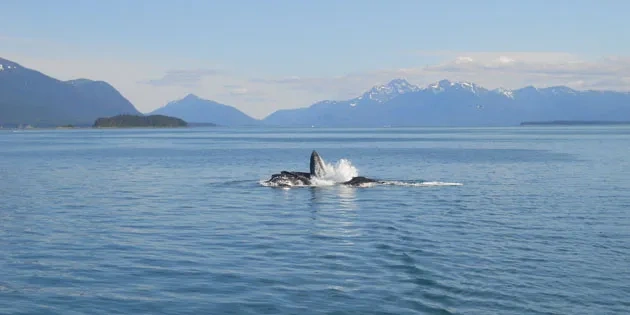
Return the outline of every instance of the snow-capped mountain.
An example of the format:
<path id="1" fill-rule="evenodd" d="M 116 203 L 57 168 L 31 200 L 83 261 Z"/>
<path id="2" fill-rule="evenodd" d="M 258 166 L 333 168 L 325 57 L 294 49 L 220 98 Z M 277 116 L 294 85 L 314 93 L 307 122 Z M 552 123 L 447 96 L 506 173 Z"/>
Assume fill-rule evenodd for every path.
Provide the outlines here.
<path id="1" fill-rule="evenodd" d="M 344 101 L 325 101 L 314 104 L 307 108 L 277 111 L 265 118 L 264 123 L 272 125 L 337 126 L 357 127 L 390 125 L 395 126 L 497 126 L 517 125 L 524 121 L 567 120 L 630 121 L 630 94 L 621 92 L 597 91 L 578 91 L 562 86 L 539 88 L 529 86 L 513 90 L 502 88 L 490 90 L 471 82 L 464 82 L 441 80 L 420 88 L 402 79 L 396 79 L 386 84 L 375 86 L 358 98 Z"/>
<path id="2" fill-rule="evenodd" d="M 401 78 L 396 78 L 384 84 L 376 85 L 356 98 L 340 101 L 328 100 L 320 101 L 307 108 L 284 110 L 278 110 L 262 120 L 266 125 L 310 125 L 310 122 L 320 121 L 329 118 L 340 125 L 352 125 L 353 115 L 356 109 L 360 108 L 360 111 L 387 103 L 401 96 L 417 92 L 421 90 L 419 87 L 411 84 L 406 80 Z M 327 118 L 317 116 L 323 113 Z M 373 112 L 378 113 L 377 108 Z M 352 111 L 345 114 L 348 110 Z"/>
<path id="3" fill-rule="evenodd" d="M 407 93 L 415 92 L 420 90 L 420 88 L 414 85 L 410 84 L 407 80 L 400 78 L 389 81 L 387 84 L 377 85 L 373 87 L 368 91 L 361 96 L 356 99 L 360 100 L 367 99 L 382 103 L 386 102 L 400 95 Z"/>
<path id="4" fill-rule="evenodd" d="M 512 90 L 507 89 L 503 88 L 499 88 L 492 91 L 493 92 L 499 94 L 512 99 L 514 98 L 514 94 Z"/>
<path id="5" fill-rule="evenodd" d="M 421 90 L 427 90 L 437 94 L 446 91 L 451 90 L 451 91 L 455 90 L 460 91 L 468 91 L 474 94 L 483 93 L 489 92 L 488 90 L 470 82 L 465 82 L 451 81 L 444 79 L 429 85 Z"/>

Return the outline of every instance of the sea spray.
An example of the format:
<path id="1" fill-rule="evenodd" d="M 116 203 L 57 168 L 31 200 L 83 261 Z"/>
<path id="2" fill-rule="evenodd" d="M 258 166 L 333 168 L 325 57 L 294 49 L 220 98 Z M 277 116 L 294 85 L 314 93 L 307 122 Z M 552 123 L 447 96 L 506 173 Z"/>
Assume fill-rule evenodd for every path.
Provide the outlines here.
<path id="1" fill-rule="evenodd" d="M 328 185 L 332 185 L 350 180 L 354 177 L 358 176 L 358 170 L 349 160 L 345 159 L 341 159 L 335 164 L 324 162 L 325 171 L 325 175 L 321 178 L 312 178 L 313 184 L 319 186 Z"/>
<path id="2" fill-rule="evenodd" d="M 344 182 L 349 180 L 354 177 L 358 176 L 358 169 L 354 166 L 352 164 L 349 160 L 345 159 L 341 159 L 334 165 L 327 163 L 325 164 L 327 173 L 325 178 L 332 180 L 336 182 Z"/>

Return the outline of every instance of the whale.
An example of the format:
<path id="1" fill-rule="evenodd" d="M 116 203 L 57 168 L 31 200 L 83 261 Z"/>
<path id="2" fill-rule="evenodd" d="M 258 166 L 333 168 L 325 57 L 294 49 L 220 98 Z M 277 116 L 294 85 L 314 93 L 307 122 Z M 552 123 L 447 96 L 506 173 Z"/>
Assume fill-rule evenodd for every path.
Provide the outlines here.
<path id="1" fill-rule="evenodd" d="M 320 155 L 314 150 L 313 150 L 310 157 L 310 163 L 309 172 L 293 171 L 282 171 L 276 174 L 272 174 L 271 178 L 264 182 L 267 184 L 280 187 L 303 186 L 309 186 L 313 184 L 313 180 L 317 178 L 324 178 L 327 174 L 324 161 Z M 348 186 L 359 186 L 372 183 L 383 183 L 382 181 L 362 176 L 356 176 L 347 181 L 339 183 Z"/>
<path id="2" fill-rule="evenodd" d="M 362 176 L 356 176 L 358 177 L 354 177 L 348 181 L 344 182 L 342 182 L 343 185 L 352 186 L 360 186 L 365 184 L 376 183 L 385 183 L 382 181 L 378 180 L 369 178 Z"/>
<path id="3" fill-rule="evenodd" d="M 315 177 L 322 178 L 326 176 L 326 170 L 324 164 L 324 162 L 320 155 L 314 150 L 313 150 L 311 154 L 310 161 L 310 175 Z"/>

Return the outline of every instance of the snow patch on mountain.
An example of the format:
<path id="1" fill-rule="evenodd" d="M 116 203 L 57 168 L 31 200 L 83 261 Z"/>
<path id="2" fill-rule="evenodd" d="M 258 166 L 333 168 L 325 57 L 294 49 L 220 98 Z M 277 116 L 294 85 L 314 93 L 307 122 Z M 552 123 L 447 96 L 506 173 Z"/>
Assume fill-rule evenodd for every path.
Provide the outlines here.
<path id="1" fill-rule="evenodd" d="M 474 94 L 478 94 L 482 89 L 477 85 L 473 83 L 469 82 L 450 81 L 445 79 L 446 80 L 441 80 L 432 84 L 430 84 L 422 90 L 429 90 L 434 92 L 435 94 L 444 92 L 444 91 L 452 89 L 461 89 L 469 91 Z"/>
<path id="2" fill-rule="evenodd" d="M 373 87 L 368 91 L 358 98 L 359 100 L 364 99 L 369 99 L 378 102 L 383 103 L 388 101 L 399 95 L 407 93 L 419 91 L 421 89 L 416 86 L 411 84 L 405 79 L 398 78 L 391 81 L 386 84 L 378 85 Z"/>
<path id="3" fill-rule="evenodd" d="M 503 88 L 499 88 L 495 90 L 495 92 L 509 98 L 514 99 L 514 95 L 513 91 L 508 89 Z"/>
<path id="4" fill-rule="evenodd" d="M 453 86 L 459 84 L 460 87 L 471 91 L 473 94 L 477 94 L 477 87 L 475 84 L 468 82 L 462 82 L 460 83 L 456 82 L 452 82 L 451 85 Z"/>
<path id="5" fill-rule="evenodd" d="M 11 61 L 1 58 L 0 59 L 0 71 L 4 71 L 14 69 L 12 70 L 18 69 L 19 65 Z"/>
<path id="6" fill-rule="evenodd" d="M 556 95 L 561 94 L 575 94 L 578 92 L 568 87 L 562 86 L 555 86 L 557 87 L 552 87 L 548 88 L 552 94 Z"/>
<path id="7" fill-rule="evenodd" d="M 438 93 L 444 92 L 445 88 L 440 85 L 440 82 L 435 82 L 437 83 L 431 84 L 426 88 L 430 90 L 435 94 L 439 94 Z"/>
<path id="8" fill-rule="evenodd" d="M 8 70 L 12 69 L 16 69 L 17 67 L 9 65 L 6 65 L 6 66 L 2 64 L 0 64 L 0 71 Z"/>

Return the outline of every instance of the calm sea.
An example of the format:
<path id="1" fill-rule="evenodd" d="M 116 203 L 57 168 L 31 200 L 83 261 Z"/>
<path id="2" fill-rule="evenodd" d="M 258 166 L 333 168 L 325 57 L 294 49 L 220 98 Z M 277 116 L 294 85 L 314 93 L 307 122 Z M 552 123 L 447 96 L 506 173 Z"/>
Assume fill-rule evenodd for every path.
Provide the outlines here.
<path id="1" fill-rule="evenodd" d="M 589 127 L 302 129 L 197 128 L 170 130 L 0 130 L 0 314 L 630 314 L 630 127 Z M 325 161 L 342 173 L 350 168 L 359 175 L 387 180 L 397 184 L 358 188 L 327 186 L 284 189 L 264 186 L 259 182 L 282 170 L 308 171 L 310 151 L 317 150 Z"/>

